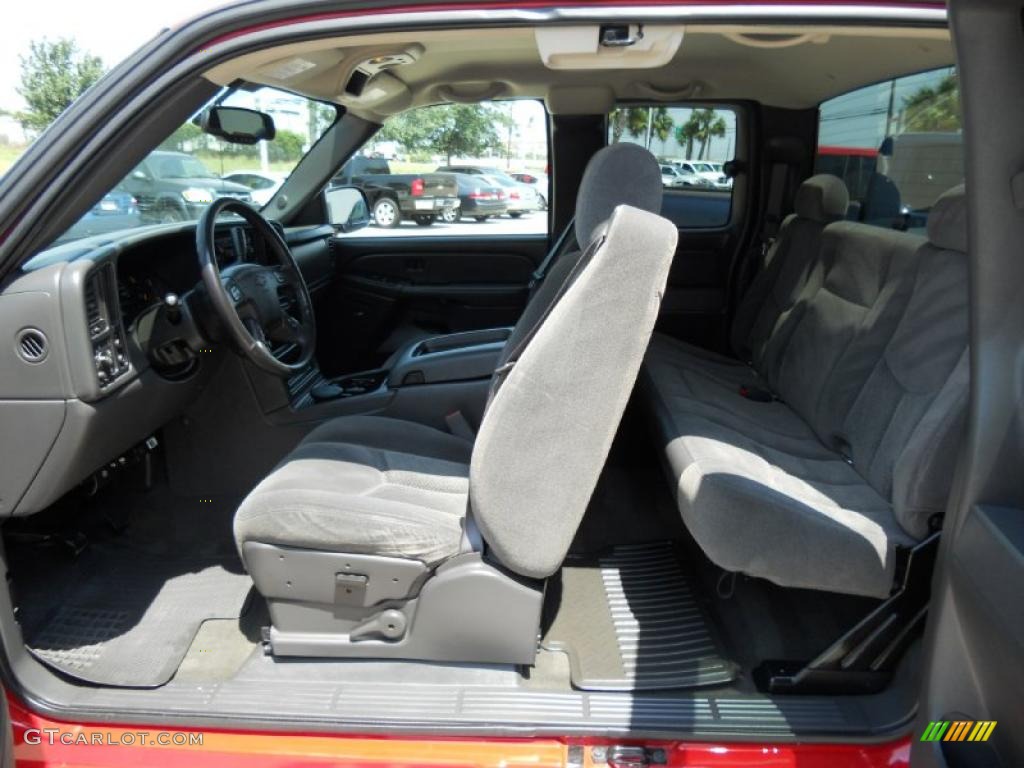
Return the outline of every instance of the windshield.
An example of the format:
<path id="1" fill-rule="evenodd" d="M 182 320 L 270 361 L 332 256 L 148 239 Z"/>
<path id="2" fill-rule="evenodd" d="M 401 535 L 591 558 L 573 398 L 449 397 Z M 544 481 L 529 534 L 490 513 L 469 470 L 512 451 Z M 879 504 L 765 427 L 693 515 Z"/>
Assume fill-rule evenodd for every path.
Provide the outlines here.
<path id="1" fill-rule="evenodd" d="M 220 197 L 232 197 L 263 209 L 313 145 L 336 118 L 337 112 L 333 106 L 271 88 L 259 88 L 255 90 L 235 90 L 214 100 L 220 105 L 253 109 L 269 114 L 275 122 L 275 139 L 251 145 L 232 144 L 203 132 L 193 119 L 180 126 L 96 203 L 89 211 L 54 242 L 56 246 L 99 235 L 115 235 L 120 232 L 166 223 L 198 220 L 207 206 Z M 251 183 L 255 179 L 273 179 L 269 184 Z"/>
<path id="2" fill-rule="evenodd" d="M 158 179 L 169 179 L 192 178 L 203 179 L 208 178 L 213 179 L 218 178 L 199 159 L 188 155 L 179 155 L 167 154 L 153 157 L 151 164 L 154 170 L 154 177 Z"/>

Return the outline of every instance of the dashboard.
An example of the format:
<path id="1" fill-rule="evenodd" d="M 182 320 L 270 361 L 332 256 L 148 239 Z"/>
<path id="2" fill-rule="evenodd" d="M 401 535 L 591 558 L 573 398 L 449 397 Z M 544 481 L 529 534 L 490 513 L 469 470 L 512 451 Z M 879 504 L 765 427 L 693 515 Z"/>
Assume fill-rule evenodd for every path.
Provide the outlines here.
<path id="1" fill-rule="evenodd" d="M 117 285 L 122 321 L 126 327 L 131 327 L 146 309 L 161 302 L 168 293 L 183 295 L 199 283 L 200 277 L 194 234 L 190 232 L 146 241 L 123 252 L 117 261 Z M 242 261 L 264 263 L 266 255 L 263 242 L 254 237 L 246 225 L 221 226 L 215 238 L 215 255 L 220 269 Z"/>
<path id="2" fill-rule="evenodd" d="M 228 351 L 227 346 L 210 342 L 205 325 L 188 340 L 189 366 L 166 366 L 153 351 L 170 337 L 159 335 L 168 323 L 157 321 L 166 294 L 173 293 L 202 308 L 202 292 L 193 290 L 201 282 L 193 223 L 88 238 L 47 251 L 0 289 L 0 334 L 14 342 L 0 345 L 0 412 L 5 428 L 0 431 L 0 517 L 38 512 L 94 473 L 147 440 L 201 397 Z M 285 237 L 310 286 L 329 283 L 334 268 L 330 250 L 331 227 L 311 226 L 288 231 Z M 215 236 L 216 259 L 222 268 L 243 261 L 265 262 L 268 252 L 243 223 L 223 222 Z"/>

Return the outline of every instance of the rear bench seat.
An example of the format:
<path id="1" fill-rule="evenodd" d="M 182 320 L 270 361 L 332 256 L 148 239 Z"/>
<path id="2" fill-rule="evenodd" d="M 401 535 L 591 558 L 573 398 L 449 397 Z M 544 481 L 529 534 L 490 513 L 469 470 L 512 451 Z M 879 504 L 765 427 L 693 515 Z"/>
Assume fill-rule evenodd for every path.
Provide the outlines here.
<path id="1" fill-rule="evenodd" d="M 764 578 L 781 585 L 877 597 L 887 597 L 893 587 L 897 549 L 911 546 L 929 533 L 932 519 L 943 512 L 965 417 L 968 391 L 966 213 L 963 187 L 946 192 L 932 209 L 926 238 L 845 221 L 819 226 L 815 236 L 808 222 L 830 217 L 837 208 L 811 206 L 807 199 L 830 200 L 837 207 L 845 195 L 835 190 L 838 179 L 813 178 L 799 192 L 797 214 L 785 222 L 774 260 L 762 274 L 760 289 L 737 316 L 758 318 L 733 336 L 736 347 L 749 350 L 750 365 L 714 356 L 659 335 L 651 342 L 640 382 L 651 404 L 683 520 L 708 557 L 723 569 Z M 793 226 L 807 231 L 793 239 Z"/>

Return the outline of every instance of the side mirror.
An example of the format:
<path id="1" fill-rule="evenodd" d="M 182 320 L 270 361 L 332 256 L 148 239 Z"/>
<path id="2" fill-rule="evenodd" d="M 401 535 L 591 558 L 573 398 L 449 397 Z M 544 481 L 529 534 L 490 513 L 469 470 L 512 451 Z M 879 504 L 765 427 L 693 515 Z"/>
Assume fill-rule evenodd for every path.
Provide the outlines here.
<path id="1" fill-rule="evenodd" d="M 733 159 L 723 163 L 723 173 L 727 178 L 734 179 L 738 177 L 741 174 L 746 172 L 747 165 L 744 161 Z"/>
<path id="2" fill-rule="evenodd" d="M 270 115 L 246 108 L 215 106 L 207 109 L 199 117 L 199 127 L 206 133 L 233 143 L 250 145 L 262 140 L 272 141 L 277 134 L 273 119 Z"/>
<path id="3" fill-rule="evenodd" d="M 149 179 L 149 177 L 143 170 L 136 169 L 130 175 L 132 179 L 140 181 L 145 181 Z"/>
<path id="4" fill-rule="evenodd" d="M 370 222 L 370 210 L 366 195 L 359 189 L 354 187 L 338 186 L 325 191 L 325 197 L 329 221 L 335 228 L 343 233 L 350 233 L 368 226 Z"/>

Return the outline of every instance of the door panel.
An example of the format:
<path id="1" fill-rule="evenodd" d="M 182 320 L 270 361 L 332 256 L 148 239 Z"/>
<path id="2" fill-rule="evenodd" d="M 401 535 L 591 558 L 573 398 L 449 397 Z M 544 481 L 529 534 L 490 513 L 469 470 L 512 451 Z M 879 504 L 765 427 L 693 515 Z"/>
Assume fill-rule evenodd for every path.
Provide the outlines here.
<path id="1" fill-rule="evenodd" d="M 348 237 L 332 240 L 336 275 L 318 319 L 321 325 L 320 364 L 329 375 L 378 367 L 396 348 L 413 338 L 514 324 L 524 308 L 531 275 L 545 256 L 548 240 L 546 234 L 492 237 Z"/>
<path id="2" fill-rule="evenodd" d="M 667 287 L 660 311 L 657 330 L 696 345 L 722 352 L 725 346 L 729 271 L 736 251 L 737 234 L 730 232 L 704 233 L 682 230 L 680 234 L 678 246 L 669 275 Z"/>

